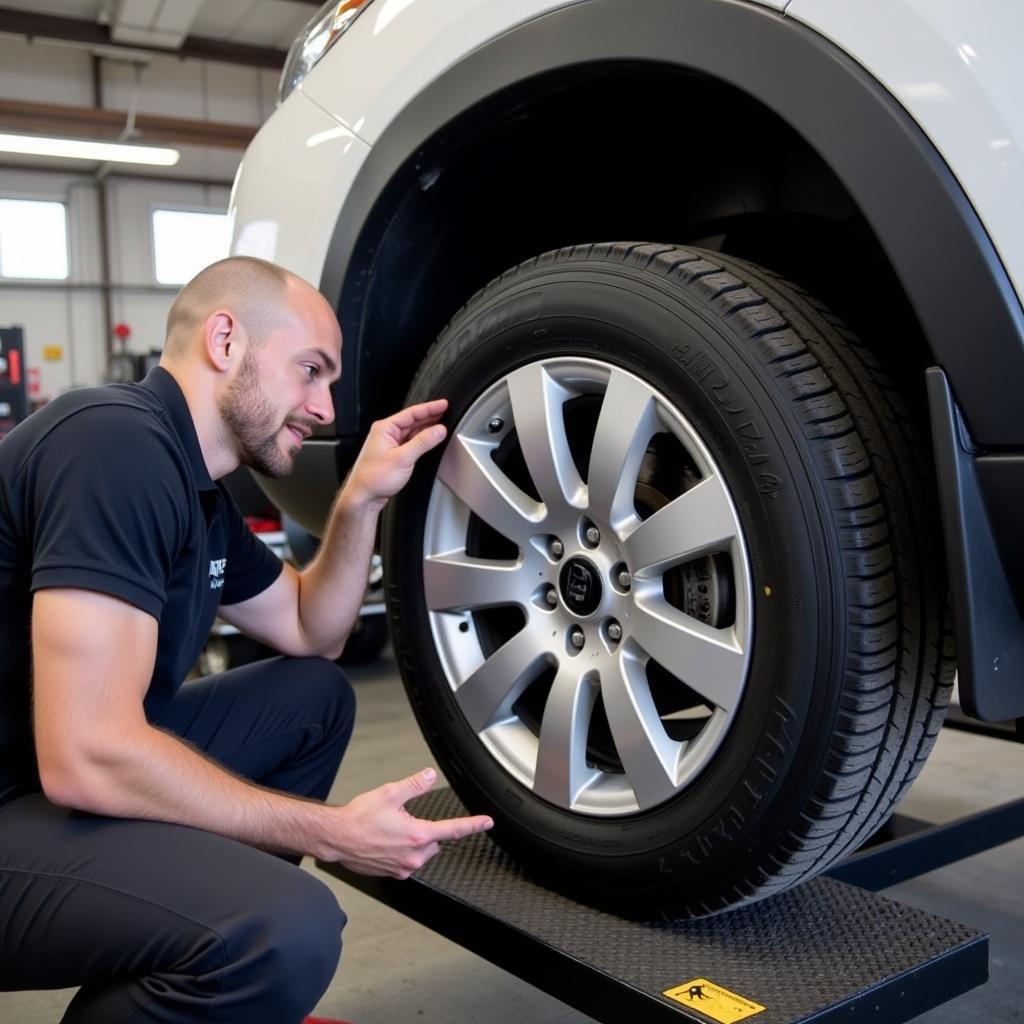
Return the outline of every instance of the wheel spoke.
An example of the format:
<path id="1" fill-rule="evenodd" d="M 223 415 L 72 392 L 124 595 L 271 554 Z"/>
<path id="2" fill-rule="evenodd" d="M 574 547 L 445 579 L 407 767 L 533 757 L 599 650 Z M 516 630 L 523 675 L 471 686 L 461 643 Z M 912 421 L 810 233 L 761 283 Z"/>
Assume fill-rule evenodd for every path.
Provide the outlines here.
<path id="1" fill-rule="evenodd" d="M 717 754 L 742 707 L 753 642 L 750 567 L 743 527 L 727 479 L 716 462 L 714 437 L 703 437 L 660 385 L 602 359 L 569 351 L 530 359 L 496 376 L 462 414 L 438 468 L 425 523 L 421 582 L 443 675 L 461 714 L 498 765 L 544 801 L 573 815 L 615 819 L 665 804 L 699 777 Z M 716 577 L 706 584 L 718 629 L 700 621 L 709 617 L 675 598 L 676 584 L 713 556 Z M 597 608 L 588 610 L 575 559 L 591 561 L 602 582 Z M 493 651 L 487 626 L 510 626 L 525 615 L 523 628 Z M 576 649 L 575 621 L 583 628 L 583 646 Z M 580 466 L 577 441 L 589 452 Z"/>
<path id="2" fill-rule="evenodd" d="M 527 467 L 535 485 L 550 514 L 563 511 L 569 507 L 582 507 L 584 503 L 584 485 L 572 457 L 565 431 L 563 405 L 571 395 L 567 389 L 555 381 L 540 364 L 533 363 L 516 371 L 508 377 L 509 394 L 517 433 Z"/>
<path id="3" fill-rule="evenodd" d="M 657 430 L 656 406 L 653 394 L 649 388 L 632 376 L 617 370 L 612 370 L 598 418 L 588 472 L 589 507 L 598 513 L 616 530 L 635 513 L 633 499 L 641 462 L 650 439 Z"/>
<path id="4" fill-rule="evenodd" d="M 711 704 L 730 712 L 737 705 L 744 680 L 746 658 L 731 629 L 717 629 L 679 611 L 663 600 L 649 603 L 637 601 L 631 619 L 632 637 L 651 657 Z"/>
<path id="5" fill-rule="evenodd" d="M 481 732 L 496 721 L 511 714 L 511 706 L 535 677 L 548 656 L 542 648 L 532 630 L 527 626 L 495 651 L 455 691 L 456 700 L 474 731 Z"/>
<path id="6" fill-rule="evenodd" d="M 542 719 L 534 781 L 534 792 L 542 798 L 563 807 L 571 807 L 578 794 L 597 772 L 586 765 L 587 739 L 591 714 L 598 691 L 570 658 L 562 662 L 549 693 Z"/>
<path id="7" fill-rule="evenodd" d="M 641 809 L 659 804 L 676 793 L 676 770 L 681 744 L 669 737 L 659 716 L 646 679 L 643 664 L 628 652 L 622 650 L 613 668 L 601 673 L 601 692 L 611 732 L 626 775 Z"/>
<path id="8" fill-rule="evenodd" d="M 490 458 L 491 444 L 457 435 L 447 449 L 439 467 L 438 478 L 477 515 L 499 533 L 522 546 L 544 515 L 544 509 L 506 477 Z"/>
<path id="9" fill-rule="evenodd" d="M 659 510 L 631 533 L 624 544 L 627 558 L 634 574 L 641 575 L 662 572 L 673 566 L 687 562 L 701 555 L 724 549 L 737 533 L 733 510 L 727 493 L 719 478 L 715 476 L 706 478 Z"/>
<path id="10" fill-rule="evenodd" d="M 524 607 L 530 596 L 524 592 L 524 575 L 522 562 L 495 561 L 473 558 L 462 552 L 428 557 L 424 563 L 424 584 L 427 606 L 432 611 L 449 611 L 482 608 L 513 604 Z"/>

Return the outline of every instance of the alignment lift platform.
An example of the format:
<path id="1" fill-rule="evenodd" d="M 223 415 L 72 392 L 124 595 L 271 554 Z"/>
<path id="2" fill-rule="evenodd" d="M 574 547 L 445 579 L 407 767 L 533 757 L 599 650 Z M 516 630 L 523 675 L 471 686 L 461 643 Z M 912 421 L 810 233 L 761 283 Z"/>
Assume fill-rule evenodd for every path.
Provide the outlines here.
<path id="1" fill-rule="evenodd" d="M 876 846 L 858 852 L 830 873 L 757 904 L 708 919 L 668 922 L 632 922 L 581 905 L 537 884 L 483 834 L 461 840 L 406 882 L 358 876 L 335 864 L 319 864 L 328 872 L 602 1023 L 730 1024 L 750 1018 L 753 1024 L 793 1024 L 806 1021 L 885 1024 L 906 1021 L 988 980 L 988 934 L 875 895 L 875 891 L 1024 834 L 1024 799 L 937 828 L 896 815 Z M 410 812 L 436 820 L 466 813 L 450 789 L 441 789 L 409 803 Z"/>

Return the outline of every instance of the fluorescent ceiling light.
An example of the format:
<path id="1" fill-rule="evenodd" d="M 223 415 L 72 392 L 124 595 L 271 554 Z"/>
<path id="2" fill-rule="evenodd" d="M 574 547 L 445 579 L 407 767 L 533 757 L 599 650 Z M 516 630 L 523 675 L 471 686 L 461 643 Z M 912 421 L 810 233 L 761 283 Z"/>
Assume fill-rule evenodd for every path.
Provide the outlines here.
<path id="1" fill-rule="evenodd" d="M 0 133 L 0 152 L 79 159 L 106 162 L 119 162 L 165 166 L 171 166 L 178 162 L 180 155 L 176 149 L 60 138 Z"/>

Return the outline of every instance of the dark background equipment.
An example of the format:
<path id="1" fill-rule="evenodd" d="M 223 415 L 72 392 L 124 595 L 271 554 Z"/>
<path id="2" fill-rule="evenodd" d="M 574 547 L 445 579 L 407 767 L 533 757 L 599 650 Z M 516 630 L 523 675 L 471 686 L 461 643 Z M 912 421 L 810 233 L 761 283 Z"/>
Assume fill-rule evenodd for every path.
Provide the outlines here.
<path id="1" fill-rule="evenodd" d="M 0 440 L 26 417 L 28 410 L 23 328 L 16 326 L 0 328 Z"/>

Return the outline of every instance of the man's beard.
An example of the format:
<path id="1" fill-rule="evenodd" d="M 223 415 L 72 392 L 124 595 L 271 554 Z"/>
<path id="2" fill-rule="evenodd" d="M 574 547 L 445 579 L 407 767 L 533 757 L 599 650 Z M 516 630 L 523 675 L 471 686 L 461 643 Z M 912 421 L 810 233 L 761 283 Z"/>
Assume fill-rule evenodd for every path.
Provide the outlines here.
<path id="1" fill-rule="evenodd" d="M 280 478 L 291 472 L 294 463 L 291 455 L 281 451 L 278 441 L 278 435 L 284 424 L 275 425 L 276 415 L 272 404 L 260 386 L 258 366 L 255 358 L 250 351 L 246 351 L 237 376 L 228 386 L 221 402 L 220 412 L 233 437 L 236 453 L 241 463 L 266 476 Z"/>

